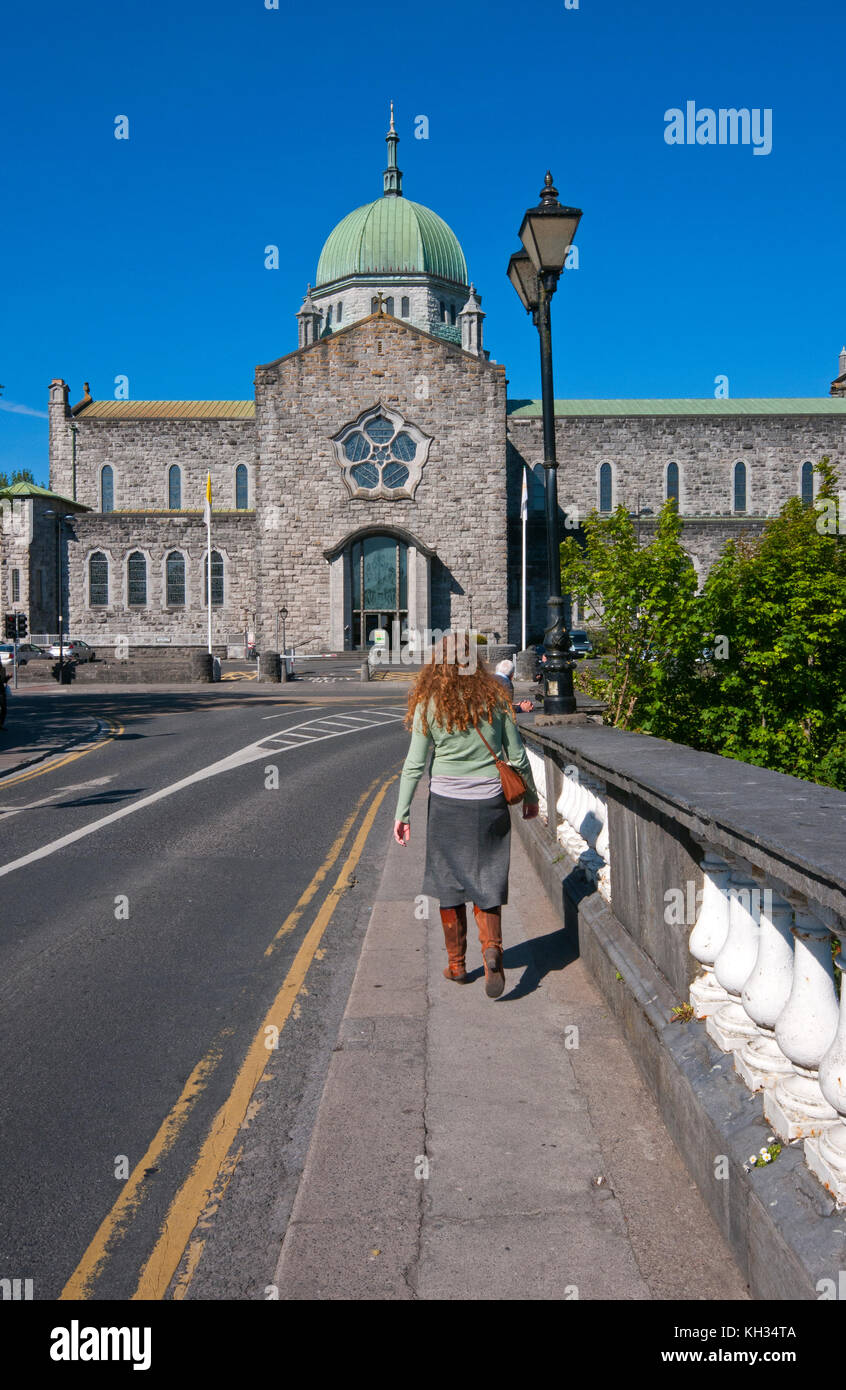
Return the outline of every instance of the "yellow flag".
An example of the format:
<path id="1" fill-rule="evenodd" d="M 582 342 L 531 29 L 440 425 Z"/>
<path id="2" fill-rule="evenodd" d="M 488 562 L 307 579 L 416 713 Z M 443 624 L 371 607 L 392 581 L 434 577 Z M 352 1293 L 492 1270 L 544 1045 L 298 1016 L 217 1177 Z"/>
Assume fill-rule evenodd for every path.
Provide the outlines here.
<path id="1" fill-rule="evenodd" d="M 210 472 L 210 470 L 207 475 L 205 510 L 205 519 L 208 524 L 211 518 L 211 514 L 212 494 Z"/>

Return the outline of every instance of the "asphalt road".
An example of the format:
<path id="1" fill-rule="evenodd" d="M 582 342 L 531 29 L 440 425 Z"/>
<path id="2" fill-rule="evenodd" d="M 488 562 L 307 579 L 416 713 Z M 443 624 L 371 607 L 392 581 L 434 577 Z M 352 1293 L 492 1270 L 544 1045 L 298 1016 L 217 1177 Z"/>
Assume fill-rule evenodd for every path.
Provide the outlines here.
<path id="1" fill-rule="evenodd" d="M 107 741 L 62 766 L 0 781 L 0 1172 L 0 1277 L 32 1279 L 35 1299 L 165 1297 L 262 1298 L 274 1266 L 331 1052 L 388 842 L 397 774 L 406 748 L 403 689 L 322 687 L 282 694 L 233 683 L 207 692 L 81 694 L 65 701 L 68 715 L 96 710 L 110 730 Z M 239 1195 L 237 1221 L 217 1201 L 228 1185 Z M 216 1198 L 210 1209 L 202 1198 L 212 1174 Z"/>

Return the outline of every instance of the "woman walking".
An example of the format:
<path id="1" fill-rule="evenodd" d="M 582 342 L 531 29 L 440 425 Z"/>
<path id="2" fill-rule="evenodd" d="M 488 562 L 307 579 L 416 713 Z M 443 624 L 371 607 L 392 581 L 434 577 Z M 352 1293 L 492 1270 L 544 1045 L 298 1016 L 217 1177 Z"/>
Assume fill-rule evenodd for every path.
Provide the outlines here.
<path id="1" fill-rule="evenodd" d="M 504 990 L 505 978 L 502 961 L 501 906 L 507 902 L 511 825 L 495 757 L 505 758 L 521 775 L 526 785 L 522 814 L 527 819 L 538 815 L 538 799 L 529 761 L 517 728 L 506 689 L 479 661 L 471 672 L 467 640 L 450 635 L 439 643 L 417 678 L 409 696 L 406 723 L 413 733 L 400 782 L 393 838 L 401 845 L 408 844 L 410 804 L 430 753 L 434 753 L 430 769 L 426 864 L 422 892 L 439 900 L 448 959 L 445 977 L 458 983 L 466 983 L 467 900 L 472 902 L 480 939 L 488 997 L 498 998 Z"/>

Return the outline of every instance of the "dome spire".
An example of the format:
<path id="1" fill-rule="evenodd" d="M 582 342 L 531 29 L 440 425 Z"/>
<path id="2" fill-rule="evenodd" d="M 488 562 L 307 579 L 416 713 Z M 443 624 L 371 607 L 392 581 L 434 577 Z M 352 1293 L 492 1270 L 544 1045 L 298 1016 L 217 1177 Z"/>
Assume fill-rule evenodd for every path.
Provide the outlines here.
<path id="1" fill-rule="evenodd" d="M 402 197 L 402 172 L 397 165 L 397 146 L 399 139 L 394 123 L 394 111 L 393 100 L 390 104 L 390 127 L 386 137 L 386 141 L 388 145 L 388 164 L 383 175 L 384 196 Z"/>

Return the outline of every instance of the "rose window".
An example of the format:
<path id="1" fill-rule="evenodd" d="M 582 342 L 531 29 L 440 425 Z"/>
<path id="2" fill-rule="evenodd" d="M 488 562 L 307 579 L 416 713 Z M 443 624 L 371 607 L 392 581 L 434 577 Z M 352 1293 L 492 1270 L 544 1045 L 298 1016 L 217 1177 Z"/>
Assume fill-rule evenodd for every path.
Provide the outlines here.
<path id="1" fill-rule="evenodd" d="M 399 416 L 381 406 L 367 412 L 354 423 L 345 427 L 333 441 L 348 486 L 353 496 L 389 497 L 412 496 L 419 480 L 431 440 Z"/>

